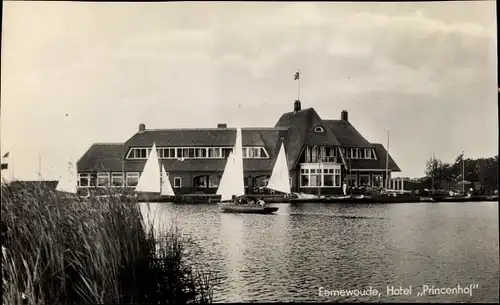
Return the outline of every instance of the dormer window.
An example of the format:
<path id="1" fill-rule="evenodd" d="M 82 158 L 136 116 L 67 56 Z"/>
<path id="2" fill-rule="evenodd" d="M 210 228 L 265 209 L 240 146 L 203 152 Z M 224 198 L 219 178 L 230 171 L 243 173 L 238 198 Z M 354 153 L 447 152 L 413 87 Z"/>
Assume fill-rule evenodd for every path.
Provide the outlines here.
<path id="1" fill-rule="evenodd" d="M 324 132 L 324 131 L 323 127 L 319 126 L 317 126 L 316 128 L 315 126 L 314 132 L 320 133 Z"/>

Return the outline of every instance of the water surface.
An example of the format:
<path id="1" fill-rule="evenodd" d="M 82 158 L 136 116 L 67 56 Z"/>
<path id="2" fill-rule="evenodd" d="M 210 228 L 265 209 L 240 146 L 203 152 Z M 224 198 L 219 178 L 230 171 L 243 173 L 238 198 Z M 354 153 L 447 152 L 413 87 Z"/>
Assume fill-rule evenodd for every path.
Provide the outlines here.
<path id="1" fill-rule="evenodd" d="M 273 215 L 232 214 L 220 213 L 216 205 L 178 205 L 167 203 L 151 204 L 151 208 L 156 210 L 155 226 L 168 226 L 174 219 L 183 232 L 194 238 L 202 249 L 199 259 L 223 278 L 214 292 L 214 302 L 267 301 L 303 301 L 428 302 L 499 302 L 499 227 L 497 202 L 475 202 L 471 203 L 443 203 L 379 204 L 274 204 L 281 209 Z M 472 284 L 480 285 L 472 291 L 472 296 L 466 294 L 417 296 L 423 285 L 438 287 L 468 287 Z M 367 290 L 370 286 L 378 290 L 382 295 L 334 296 L 320 296 L 319 287 L 329 290 Z M 387 286 L 407 287 L 412 286 L 412 295 L 387 296 Z"/>

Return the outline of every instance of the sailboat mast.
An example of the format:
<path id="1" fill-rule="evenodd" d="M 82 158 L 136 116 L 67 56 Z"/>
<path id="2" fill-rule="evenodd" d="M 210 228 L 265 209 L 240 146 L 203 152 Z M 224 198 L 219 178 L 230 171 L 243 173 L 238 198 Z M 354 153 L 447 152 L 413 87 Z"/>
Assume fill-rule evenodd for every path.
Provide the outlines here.
<path id="1" fill-rule="evenodd" d="M 465 184 L 465 176 L 464 178 L 465 170 L 464 155 L 464 151 L 462 151 L 462 194 L 465 194 L 464 190 Z"/>
<path id="2" fill-rule="evenodd" d="M 434 190 L 435 180 L 435 153 L 433 153 L 432 164 L 432 190 Z"/>
<path id="3" fill-rule="evenodd" d="M 388 170 L 389 152 L 389 131 L 387 131 L 387 142 L 386 159 L 386 170 L 385 168 L 386 176 L 386 189 L 390 188 L 389 187 L 389 181 Z"/>
<path id="4" fill-rule="evenodd" d="M 38 165 L 39 169 L 38 175 L 39 177 L 39 181 L 41 181 L 41 171 L 42 173 L 41 164 L 41 154 L 39 154 L 39 161 L 38 159 L 39 163 Z"/>

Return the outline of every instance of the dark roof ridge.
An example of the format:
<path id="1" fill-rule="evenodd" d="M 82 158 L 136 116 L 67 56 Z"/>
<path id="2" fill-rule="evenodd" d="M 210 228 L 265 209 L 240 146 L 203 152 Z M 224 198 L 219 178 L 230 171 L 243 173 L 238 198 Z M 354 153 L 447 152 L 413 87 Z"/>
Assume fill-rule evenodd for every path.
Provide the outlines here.
<path id="1" fill-rule="evenodd" d="M 313 110 L 315 109 L 312 107 L 307 107 L 309 108 L 305 108 L 297 111 L 292 111 L 283 113 L 282 115 L 287 115 L 297 113 Z"/>
<path id="2" fill-rule="evenodd" d="M 175 128 L 153 129 L 147 129 L 142 132 L 153 131 L 198 131 L 196 130 L 203 131 L 218 131 L 231 130 L 235 130 L 238 128 L 236 127 L 226 127 L 222 128 Z M 241 127 L 242 130 L 286 130 L 289 128 L 283 127 Z"/>
<path id="3" fill-rule="evenodd" d="M 92 145 L 124 145 L 124 142 L 95 142 L 97 143 L 93 143 Z"/>

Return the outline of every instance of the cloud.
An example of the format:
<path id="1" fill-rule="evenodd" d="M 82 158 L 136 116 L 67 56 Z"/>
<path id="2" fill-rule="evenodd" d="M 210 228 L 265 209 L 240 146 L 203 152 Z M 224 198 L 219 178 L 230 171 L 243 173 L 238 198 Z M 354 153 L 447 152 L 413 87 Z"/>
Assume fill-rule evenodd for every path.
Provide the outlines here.
<path id="1" fill-rule="evenodd" d="M 300 68 L 300 96 L 304 107 L 315 107 L 323 118 L 338 118 L 341 109 L 347 109 L 358 129 L 372 141 L 385 143 L 385 129 L 394 130 L 394 144 L 391 149 L 404 171 L 418 172 L 422 166 L 411 155 L 430 155 L 443 142 L 438 133 L 449 139 L 444 150 L 452 157 L 465 136 L 479 155 L 497 151 L 496 100 L 496 25 L 491 3 L 418 4 L 290 3 L 217 3 L 213 4 L 161 3 L 111 5 L 103 3 L 62 3 L 9 3 L 4 11 L 4 37 L 2 55 L 2 128 L 2 140 L 27 147 L 25 151 L 35 151 L 38 146 L 49 152 L 63 130 L 70 130 L 63 115 L 69 111 L 72 122 L 71 132 L 84 149 L 92 142 L 126 140 L 141 121 L 154 128 L 212 126 L 221 121 L 254 126 L 273 126 L 282 112 L 291 110 L 297 95 L 297 84 L 292 75 Z M 489 140 L 481 144 L 471 130 L 489 130 L 482 135 Z M 405 137 L 419 138 L 419 147 L 407 146 Z M 33 130 L 44 130 L 44 136 L 33 136 Z M 47 129 L 49 121 L 55 127 Z"/>

